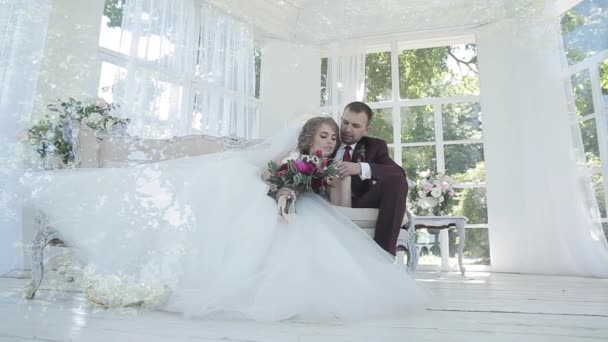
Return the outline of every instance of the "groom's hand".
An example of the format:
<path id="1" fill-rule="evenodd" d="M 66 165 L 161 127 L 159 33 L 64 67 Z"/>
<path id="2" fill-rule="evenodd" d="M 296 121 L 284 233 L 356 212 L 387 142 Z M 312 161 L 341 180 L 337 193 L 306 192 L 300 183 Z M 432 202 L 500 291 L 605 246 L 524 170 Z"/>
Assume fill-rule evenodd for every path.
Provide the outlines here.
<path id="1" fill-rule="evenodd" d="M 349 176 L 360 175 L 361 173 L 361 166 L 359 163 L 347 162 L 338 162 L 337 164 L 339 179 L 345 179 L 343 178 Z"/>

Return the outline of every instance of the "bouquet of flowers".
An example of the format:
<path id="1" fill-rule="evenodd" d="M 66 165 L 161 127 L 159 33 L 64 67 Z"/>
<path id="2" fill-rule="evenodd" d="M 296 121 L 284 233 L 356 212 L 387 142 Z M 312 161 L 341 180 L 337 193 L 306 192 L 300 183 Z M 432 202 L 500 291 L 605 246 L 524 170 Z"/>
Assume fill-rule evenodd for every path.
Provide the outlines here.
<path id="1" fill-rule="evenodd" d="M 447 206 L 448 201 L 455 195 L 453 188 L 453 180 L 448 176 L 444 174 L 440 174 L 436 176 L 429 170 L 418 173 L 419 177 L 420 177 L 415 186 L 415 193 L 418 198 L 415 202 L 420 208 L 428 210 L 432 215 L 440 216 Z"/>
<path id="2" fill-rule="evenodd" d="M 270 173 L 268 180 L 270 184 L 268 195 L 275 198 L 277 193 L 280 189 L 285 187 L 293 190 L 297 193 L 308 192 L 313 192 L 323 194 L 327 191 L 330 179 L 338 174 L 337 168 L 332 164 L 330 159 L 324 158 L 322 150 L 317 150 L 314 155 L 300 155 L 295 159 L 287 160 L 280 165 L 271 160 L 267 166 Z M 279 213 L 289 221 L 295 213 L 295 198 L 289 200 L 282 197 L 278 201 Z"/>

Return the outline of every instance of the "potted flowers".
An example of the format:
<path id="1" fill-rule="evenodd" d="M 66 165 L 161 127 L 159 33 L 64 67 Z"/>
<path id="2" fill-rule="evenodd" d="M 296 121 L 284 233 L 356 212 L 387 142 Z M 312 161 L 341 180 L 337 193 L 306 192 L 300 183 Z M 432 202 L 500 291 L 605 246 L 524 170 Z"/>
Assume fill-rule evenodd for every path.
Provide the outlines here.
<path id="1" fill-rule="evenodd" d="M 74 159 L 73 146 L 73 135 L 78 125 L 85 125 L 94 130 L 101 133 L 110 133 L 125 132 L 130 119 L 121 119 L 111 115 L 111 111 L 117 109 L 117 105 L 109 104 L 102 99 L 96 99 L 90 103 L 86 103 L 70 98 L 65 101 L 59 99 L 56 104 L 50 104 L 46 107 L 49 111 L 44 118 L 36 121 L 28 131 L 28 139 L 48 167 L 64 167 L 70 164 Z M 48 165 L 48 160 L 56 160 Z"/>

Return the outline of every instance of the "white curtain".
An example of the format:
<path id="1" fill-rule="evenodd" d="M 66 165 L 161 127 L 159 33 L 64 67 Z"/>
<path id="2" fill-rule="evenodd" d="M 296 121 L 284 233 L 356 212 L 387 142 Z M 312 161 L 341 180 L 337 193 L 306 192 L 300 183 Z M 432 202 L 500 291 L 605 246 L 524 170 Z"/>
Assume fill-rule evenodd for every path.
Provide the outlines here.
<path id="1" fill-rule="evenodd" d="M 39 72 L 40 61 L 42 57 L 50 8 L 50 0 L 34 0 L 30 1 L 12 0 L 0 0 L 0 146 L 0 215 L 0 276 L 13 269 L 20 269 L 22 265 L 22 244 L 21 195 L 20 178 L 23 172 L 22 145 L 17 136 L 19 131 L 25 129 L 30 119 Z"/>
<path id="2" fill-rule="evenodd" d="M 120 104 L 122 115 L 131 119 L 129 134 L 150 138 L 164 138 L 197 132 L 215 135 L 236 135 L 250 139 L 256 132 L 256 101 L 254 97 L 255 75 L 253 39 L 248 27 L 211 7 L 194 0 L 175 1 L 171 0 L 128 0 L 123 10 L 121 42 L 118 47 L 127 55 L 125 67 L 115 69 L 111 100 Z"/>
<path id="3" fill-rule="evenodd" d="M 120 47 L 122 51 L 121 65 L 125 67 L 115 71 L 112 92 L 112 101 L 120 105 L 122 116 L 130 118 L 129 133 L 133 135 L 150 138 L 162 138 L 186 134 L 188 124 L 186 87 L 189 71 L 192 67 L 192 52 L 194 48 L 194 0 L 179 1 L 163 0 L 128 0 L 122 10 L 121 37 Z"/>
<path id="4" fill-rule="evenodd" d="M 577 120 L 572 116 L 569 97 L 564 85 L 564 68 L 559 19 L 532 12 L 529 16 L 510 19 L 487 25 L 478 30 L 477 38 L 481 91 L 481 103 L 484 113 L 484 131 L 487 180 L 487 192 L 492 266 L 495 271 L 608 277 L 608 245 L 601 229 L 598 206 L 592 191 L 588 173 L 580 154 L 583 150 Z"/>
<path id="5" fill-rule="evenodd" d="M 255 97 L 255 70 L 254 59 L 255 49 L 252 34 L 248 26 L 232 18 L 227 16 L 210 6 L 204 5 L 200 10 L 200 23 L 198 29 L 198 40 L 196 44 L 199 48 L 196 55 L 196 73 L 194 83 L 194 115 L 192 123 L 193 129 L 207 134 L 255 138 L 257 133 L 257 101 Z"/>
<path id="6" fill-rule="evenodd" d="M 330 45 L 329 50 L 327 76 L 327 94 L 328 98 L 326 104 L 329 110 L 328 114 L 338 121 L 342 113 L 344 106 L 353 101 L 363 101 L 365 93 L 365 52 L 363 48 L 357 44 L 353 43 L 338 43 Z"/>

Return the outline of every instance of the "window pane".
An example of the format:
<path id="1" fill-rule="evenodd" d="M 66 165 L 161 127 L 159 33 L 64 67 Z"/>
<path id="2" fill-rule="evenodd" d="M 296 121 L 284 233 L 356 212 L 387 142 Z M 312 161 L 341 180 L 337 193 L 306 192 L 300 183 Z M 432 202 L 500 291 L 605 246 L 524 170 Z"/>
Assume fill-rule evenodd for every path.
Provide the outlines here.
<path id="1" fill-rule="evenodd" d="M 564 45 L 568 59 L 570 65 L 575 64 L 596 53 L 603 50 L 608 49 L 608 22 L 608 11 L 606 10 L 608 3 L 604 0 L 583 0 L 570 10 L 563 14 L 561 18 L 561 25 Z"/>
<path id="2" fill-rule="evenodd" d="M 373 111 L 373 115 L 372 122 L 371 136 L 383 139 L 389 143 L 393 143 L 393 130 L 392 109 L 377 109 Z"/>
<path id="3" fill-rule="evenodd" d="M 608 59 L 605 59 L 600 65 L 600 83 L 603 97 L 604 113 L 608 113 Z M 604 123 L 604 127 L 608 133 L 608 116 Z"/>
<path id="4" fill-rule="evenodd" d="M 132 40 L 132 33 L 121 28 L 122 24 L 123 10 L 126 0 L 105 0 L 104 11 L 101 22 L 99 41 L 100 46 L 108 49 L 126 54 L 129 54 Z"/>
<path id="5" fill-rule="evenodd" d="M 173 136 L 184 134 L 186 127 L 189 123 L 183 115 L 181 108 L 183 97 L 183 87 L 178 84 L 159 79 L 142 71 L 140 71 L 135 78 L 135 87 L 138 91 L 135 97 L 139 100 L 135 103 L 128 103 L 123 106 L 126 111 L 138 114 L 131 116 L 132 121 L 129 126 L 129 133 L 146 138 L 157 139 L 169 138 Z"/>
<path id="6" fill-rule="evenodd" d="M 321 106 L 325 106 L 327 102 L 328 98 L 327 87 L 327 82 L 328 62 L 328 58 L 322 58 L 321 61 L 321 93 L 321 98 L 320 100 Z"/>
<path id="7" fill-rule="evenodd" d="M 392 99 L 391 88 L 392 90 L 391 63 L 391 56 L 390 52 L 380 52 L 378 53 L 371 53 L 366 55 L 365 68 L 365 86 L 366 90 L 365 101 L 370 102 L 386 101 Z"/>
<path id="8" fill-rule="evenodd" d="M 483 144 L 479 143 L 473 144 L 464 144 L 446 145 L 444 149 L 445 153 L 446 173 L 453 177 L 459 177 L 458 174 L 465 173 L 470 169 L 475 169 L 478 163 L 484 161 L 483 150 Z"/>
<path id="9" fill-rule="evenodd" d="M 181 55 L 180 51 L 184 48 L 187 41 L 186 35 L 179 27 L 181 13 L 182 8 L 175 10 L 167 11 L 156 3 L 151 1 L 143 1 L 141 11 L 137 14 L 138 18 L 128 18 L 133 21 L 131 25 L 140 25 L 142 30 L 137 40 L 137 57 L 150 61 L 154 61 L 165 60 L 162 66 L 168 66 L 175 62 L 172 57 Z"/>
<path id="10" fill-rule="evenodd" d="M 581 132 L 585 154 L 587 158 L 587 162 L 593 162 L 593 160 L 599 160 L 599 147 L 597 135 L 596 119 L 590 119 L 579 123 Z"/>
<path id="11" fill-rule="evenodd" d="M 107 62 L 102 62 L 98 90 L 98 96 L 104 99 L 109 103 L 117 102 L 117 99 L 115 95 L 124 94 L 127 71 L 127 69 L 118 66 Z"/>
<path id="12" fill-rule="evenodd" d="M 403 142 L 429 142 L 435 140 L 434 113 L 433 106 L 427 106 L 405 107 L 401 109 L 401 122 L 402 126 L 401 131 Z"/>
<path id="13" fill-rule="evenodd" d="M 486 189 L 481 187 L 479 188 L 459 188 L 455 189 L 456 194 L 451 202 L 451 206 L 447 212 L 451 215 L 468 217 L 468 224 L 486 224 L 488 220 L 487 217 L 487 206 Z"/>
<path id="14" fill-rule="evenodd" d="M 469 95 L 479 95 L 476 49 L 475 44 L 462 44 L 451 46 L 403 51 L 399 56 L 400 90 L 400 98 L 407 99 L 446 96 Z"/>
<path id="15" fill-rule="evenodd" d="M 485 181 L 485 161 L 478 161 L 474 168 L 469 168 L 466 172 L 450 175 L 456 183 L 481 183 Z"/>
<path id="16" fill-rule="evenodd" d="M 608 223 L 602 223 L 602 225 L 605 237 L 608 238 Z"/>
<path id="17" fill-rule="evenodd" d="M 402 164 L 410 180 L 415 181 L 418 177 L 418 172 L 424 171 L 428 169 L 435 172 L 437 167 L 436 152 L 435 146 L 418 146 L 416 147 L 409 147 L 403 148 L 402 157 Z"/>
<path id="18" fill-rule="evenodd" d="M 444 141 L 455 140 L 465 140 L 482 139 L 482 130 L 481 109 L 479 103 L 457 103 L 445 105 L 442 108 L 444 135 Z"/>
<path id="19" fill-rule="evenodd" d="M 465 228 L 465 240 L 463 260 L 463 264 L 468 265 L 490 265 L 489 243 L 488 228 Z M 419 265 L 441 265 L 441 251 L 439 239 L 440 230 L 430 229 L 417 229 L 416 236 L 417 248 L 420 254 Z M 459 238 L 456 229 L 449 229 L 449 266 L 458 266 L 458 248 Z"/>
<path id="20" fill-rule="evenodd" d="M 602 93 L 604 97 L 604 104 L 608 109 L 608 59 L 605 59 L 600 65 L 600 80 L 602 91 Z"/>
<path id="21" fill-rule="evenodd" d="M 593 174 L 592 177 L 592 183 L 598 204 L 598 205 L 602 219 L 607 217 L 606 208 L 606 198 L 604 189 L 604 185 L 603 176 L 600 174 Z"/>
<path id="22" fill-rule="evenodd" d="M 574 93 L 576 112 L 579 118 L 580 117 L 595 113 L 594 112 L 591 83 L 589 72 L 586 70 L 571 76 L 571 80 L 572 88 Z"/>
<path id="23" fill-rule="evenodd" d="M 260 98 L 261 88 L 261 78 L 262 56 L 262 49 L 258 47 L 254 51 L 254 57 L 255 79 L 255 97 L 259 99 Z"/>
<path id="24" fill-rule="evenodd" d="M 467 264 L 490 265 L 490 251 L 488 229 L 484 228 L 469 228 L 465 230 L 464 261 L 465 259 Z"/>

